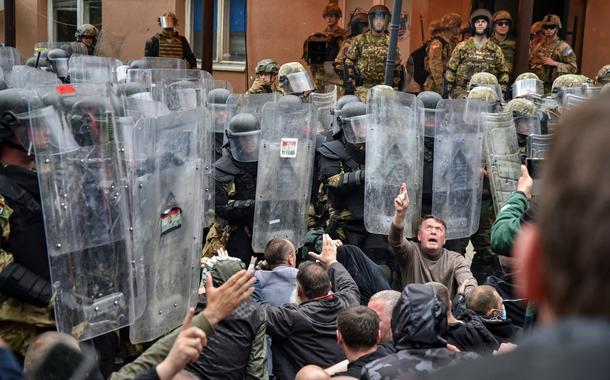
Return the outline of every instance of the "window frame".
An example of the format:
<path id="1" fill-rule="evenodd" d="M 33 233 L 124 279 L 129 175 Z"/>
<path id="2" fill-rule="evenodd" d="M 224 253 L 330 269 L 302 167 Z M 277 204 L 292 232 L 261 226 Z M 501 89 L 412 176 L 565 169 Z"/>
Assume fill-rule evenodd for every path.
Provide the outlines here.
<path id="1" fill-rule="evenodd" d="M 217 23 L 218 30 L 216 34 L 216 57 L 222 57 L 224 52 L 229 51 L 230 35 L 230 0 L 218 0 L 218 9 L 216 9 Z M 213 59 L 213 71 L 246 72 L 246 64 L 247 58 L 243 61 L 234 61 Z M 193 11 L 193 0 L 187 0 L 185 6 L 185 36 L 191 45 L 193 44 L 193 24 L 194 20 Z M 197 58 L 198 65 L 201 65 L 201 59 Z"/>
<path id="2" fill-rule="evenodd" d="M 54 13 L 54 0 L 47 0 L 47 41 L 56 41 L 56 29 Z M 76 5 L 77 15 L 76 26 L 78 29 L 78 26 L 89 22 L 89 20 L 85 20 L 85 0 L 76 0 Z M 59 41 L 62 42 L 71 42 L 69 41 Z"/>

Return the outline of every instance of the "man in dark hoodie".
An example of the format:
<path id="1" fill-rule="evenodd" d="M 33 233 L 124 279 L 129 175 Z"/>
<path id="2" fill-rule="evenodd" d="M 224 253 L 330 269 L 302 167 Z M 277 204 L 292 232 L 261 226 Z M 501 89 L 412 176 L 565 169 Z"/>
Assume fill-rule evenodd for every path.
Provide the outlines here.
<path id="1" fill-rule="evenodd" d="M 361 379 L 369 380 L 382 379 L 393 379 L 408 373 L 429 372 L 452 364 L 461 359 L 477 358 L 478 354 L 457 352 L 447 348 L 447 326 L 446 307 L 440 300 L 434 287 L 424 284 L 410 284 L 405 287 L 393 312 L 392 321 L 392 327 L 394 343 L 397 353 L 384 357 L 365 366 L 361 375 Z"/>
<path id="2" fill-rule="evenodd" d="M 272 350 L 274 375 L 277 380 L 294 379 L 297 372 L 306 365 L 311 364 L 327 367 L 345 359 L 343 351 L 337 343 L 336 334 L 337 326 L 336 322 L 338 314 L 349 307 L 361 303 L 358 287 L 345 269 L 337 260 L 337 245 L 326 233 L 323 237 L 323 249 L 320 255 L 309 253 L 320 262 L 306 262 L 301 265 L 297 274 L 297 295 L 300 304 L 289 304 L 277 307 L 264 304 L 267 317 L 267 332 L 272 338 Z"/>

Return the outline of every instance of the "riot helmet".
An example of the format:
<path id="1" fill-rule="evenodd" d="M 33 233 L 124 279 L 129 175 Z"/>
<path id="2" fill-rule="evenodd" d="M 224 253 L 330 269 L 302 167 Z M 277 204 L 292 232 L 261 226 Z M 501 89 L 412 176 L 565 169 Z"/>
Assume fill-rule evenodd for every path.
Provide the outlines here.
<path id="1" fill-rule="evenodd" d="M 538 77 L 535 73 L 530 72 L 526 72 L 517 76 L 514 83 L 512 87 L 512 94 L 513 98 L 517 98 L 529 96 L 542 96 L 544 93 L 544 88 L 543 83 Z"/>
<path id="2" fill-rule="evenodd" d="M 368 13 L 369 29 L 377 33 L 381 33 L 386 31 L 390 20 L 390 11 L 386 6 L 382 5 L 374 5 L 369 9 Z"/>
<path id="3" fill-rule="evenodd" d="M 90 24 L 84 24 L 80 26 L 76 29 L 75 36 L 77 42 L 82 42 L 83 37 L 84 39 L 89 38 L 93 40 L 95 44 L 95 42 L 98 36 L 99 32 L 97 28 L 94 25 Z"/>
<path id="4" fill-rule="evenodd" d="M 260 133 L 260 123 L 256 116 L 250 113 L 239 113 L 231 118 L 229 125 L 225 133 L 228 140 L 230 151 L 234 159 L 240 162 L 254 162 L 258 161 L 258 157 Z"/>
<path id="5" fill-rule="evenodd" d="M 475 25 L 476 21 L 483 19 L 487 21 L 487 26 L 483 33 L 484 35 L 489 36 L 491 35 L 494 29 L 493 24 L 493 18 L 491 14 L 488 10 L 484 9 L 478 9 L 473 11 L 470 17 L 470 27 L 472 35 L 477 35 L 477 31 Z"/>
<path id="6" fill-rule="evenodd" d="M 33 143 L 34 143 L 29 126 L 32 121 L 36 110 L 43 108 L 42 100 L 31 90 L 16 88 L 11 88 L 0 91 L 0 143 L 32 153 Z"/>
<path id="7" fill-rule="evenodd" d="M 338 118 L 338 121 L 343 131 L 343 135 L 346 141 L 351 144 L 362 144 L 366 142 L 367 131 L 369 120 L 369 115 L 366 113 L 367 109 L 366 104 L 361 102 L 352 102 L 345 104 L 341 110 L 341 114 Z"/>
<path id="8" fill-rule="evenodd" d="M 344 95 L 338 99 L 334 109 L 331 110 L 331 114 L 333 114 L 332 131 L 333 137 L 337 138 L 342 132 L 341 126 L 339 122 L 339 118 L 341 113 L 342 108 L 347 104 L 353 102 L 360 102 L 360 100 L 357 96 L 353 95 Z"/>
<path id="9" fill-rule="evenodd" d="M 300 96 L 305 96 L 314 89 L 312 81 L 304 67 L 299 62 L 289 62 L 291 63 L 286 63 L 281 66 L 278 72 L 280 86 L 283 90 L 285 94 L 294 94 Z"/>
<path id="10" fill-rule="evenodd" d="M 52 71 L 56 74 L 58 78 L 63 79 L 68 76 L 68 61 L 70 57 L 69 53 L 62 49 L 56 48 L 48 51 L 47 56 L 47 60 Z"/>
<path id="11" fill-rule="evenodd" d="M 208 93 L 207 104 L 210 111 L 214 128 L 214 132 L 219 133 L 224 132 L 228 123 L 234 107 L 227 104 L 228 99 L 232 92 L 227 89 L 223 88 L 215 88 Z"/>
<path id="12" fill-rule="evenodd" d="M 504 111 L 512 112 L 517 133 L 521 135 L 539 134 L 541 133 L 540 122 L 540 115 L 535 104 L 531 100 L 520 98 L 516 98 L 508 102 L 504 107 Z"/>
<path id="13" fill-rule="evenodd" d="M 178 24 L 178 20 L 174 12 L 169 11 L 164 13 L 163 14 L 163 15 L 158 18 L 157 21 L 159 26 L 164 29 L 171 29 L 175 28 Z"/>
<path id="14" fill-rule="evenodd" d="M 496 94 L 497 99 L 501 102 L 503 98 L 501 88 L 498 81 L 496 76 L 490 73 L 486 72 L 479 72 L 474 74 L 471 78 L 469 82 L 468 89 L 469 91 L 476 87 L 487 87 L 493 90 Z"/>
<path id="15" fill-rule="evenodd" d="M 424 131 L 426 137 L 433 137 L 436 124 L 436 109 L 438 102 L 442 99 L 441 95 L 435 92 L 431 91 L 423 91 L 417 95 L 418 102 L 419 100 L 424 107 L 423 114 L 423 123 L 425 128 Z"/>

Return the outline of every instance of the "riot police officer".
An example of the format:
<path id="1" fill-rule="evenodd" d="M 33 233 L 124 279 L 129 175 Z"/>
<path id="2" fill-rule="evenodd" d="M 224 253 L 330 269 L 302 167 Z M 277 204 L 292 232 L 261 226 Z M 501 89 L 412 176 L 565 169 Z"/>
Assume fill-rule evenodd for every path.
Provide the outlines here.
<path id="1" fill-rule="evenodd" d="M 226 134 L 229 148 L 226 153 L 214 163 L 215 197 L 215 211 L 217 219 L 210 229 L 204 248 L 204 255 L 209 257 L 215 255 L 219 248 L 226 248 L 231 255 L 240 258 L 247 266 L 254 253 L 251 245 L 255 201 L 258 158 L 258 145 L 260 137 L 260 123 L 255 115 L 248 113 L 239 113 L 231 118 Z"/>
<path id="2" fill-rule="evenodd" d="M 211 114 L 214 137 L 214 161 L 218 160 L 222 156 L 222 152 L 224 143 L 223 141 L 226 127 L 231 116 L 230 108 L 227 104 L 227 101 L 231 93 L 228 89 L 221 88 L 217 88 L 210 91 L 208 94 L 207 104 Z"/>

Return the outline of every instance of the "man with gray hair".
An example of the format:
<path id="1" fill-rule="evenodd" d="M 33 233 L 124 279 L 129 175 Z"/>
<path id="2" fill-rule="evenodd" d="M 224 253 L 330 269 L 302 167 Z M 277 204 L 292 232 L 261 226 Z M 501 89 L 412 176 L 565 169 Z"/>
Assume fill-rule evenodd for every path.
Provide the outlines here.
<path id="1" fill-rule="evenodd" d="M 391 347 L 393 344 L 391 324 L 392 313 L 400 297 L 400 292 L 393 290 L 383 290 L 373 295 L 368 302 L 368 307 L 373 310 L 378 314 L 380 321 L 379 327 L 381 335 L 381 343 L 388 343 Z"/>

